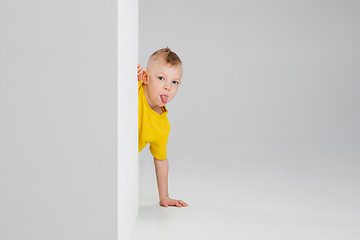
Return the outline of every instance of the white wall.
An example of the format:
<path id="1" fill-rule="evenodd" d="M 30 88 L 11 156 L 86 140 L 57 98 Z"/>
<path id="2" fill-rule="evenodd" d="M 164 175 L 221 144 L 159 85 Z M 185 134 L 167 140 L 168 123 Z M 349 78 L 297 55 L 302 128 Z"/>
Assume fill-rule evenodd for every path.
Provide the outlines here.
<path id="1" fill-rule="evenodd" d="M 136 101 L 121 102 L 121 98 L 136 99 L 136 71 L 137 45 L 136 40 L 126 54 L 131 55 L 131 68 L 118 67 L 117 50 L 121 51 L 122 43 L 117 41 L 117 6 L 121 9 L 130 7 L 134 13 L 137 1 L 98 0 L 94 1 L 67 0 L 63 1 L 0 1 L 0 216 L 0 239 L 53 239 L 116 239 L 129 235 L 131 225 L 137 213 L 137 173 L 136 110 Z M 119 37 L 130 28 L 138 29 L 136 23 L 132 21 L 130 26 L 121 25 Z M 123 197 L 134 200 L 126 212 Z M 126 160 L 131 162 L 126 177 L 122 176 Z M 124 188 L 121 181 L 126 181 L 132 185 L 132 192 Z M 132 85 L 125 84 L 122 74 L 126 75 L 129 82 L 133 81 Z M 128 142 L 123 141 L 126 134 L 134 134 Z M 133 91 L 124 91 L 125 88 L 133 86 Z M 121 152 L 125 145 L 127 153 Z M 133 108 L 123 107 L 128 104 Z"/>
<path id="2" fill-rule="evenodd" d="M 120 239 L 129 239 L 138 213 L 138 136 L 137 132 L 138 126 L 138 102 L 137 87 L 136 68 L 138 61 L 138 0 L 120 0 L 118 6 L 118 24 L 119 28 L 118 37 L 118 117 L 119 121 L 118 136 L 118 153 L 119 159 L 118 172 L 119 180 L 118 184 L 119 204 L 118 214 L 119 218 L 119 235 Z"/>

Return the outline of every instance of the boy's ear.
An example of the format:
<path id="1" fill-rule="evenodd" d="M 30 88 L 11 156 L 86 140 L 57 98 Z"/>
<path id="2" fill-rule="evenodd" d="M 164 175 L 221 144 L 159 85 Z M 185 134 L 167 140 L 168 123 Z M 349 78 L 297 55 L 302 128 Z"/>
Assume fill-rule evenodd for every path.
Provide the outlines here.
<path id="1" fill-rule="evenodd" d="M 146 70 L 143 70 L 142 77 L 142 81 L 145 83 L 143 84 L 148 84 L 149 78 L 148 74 Z"/>

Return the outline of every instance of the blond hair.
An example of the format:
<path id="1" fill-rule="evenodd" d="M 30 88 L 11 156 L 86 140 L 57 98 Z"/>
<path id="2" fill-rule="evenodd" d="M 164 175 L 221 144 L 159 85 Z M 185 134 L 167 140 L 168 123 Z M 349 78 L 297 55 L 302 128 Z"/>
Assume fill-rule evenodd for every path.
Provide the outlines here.
<path id="1" fill-rule="evenodd" d="M 157 62 L 160 61 L 164 61 L 165 64 L 169 64 L 172 66 L 182 65 L 182 62 L 178 55 L 169 48 L 167 47 L 165 48 L 163 48 L 156 51 L 151 55 L 149 59 L 149 63 L 153 61 Z"/>

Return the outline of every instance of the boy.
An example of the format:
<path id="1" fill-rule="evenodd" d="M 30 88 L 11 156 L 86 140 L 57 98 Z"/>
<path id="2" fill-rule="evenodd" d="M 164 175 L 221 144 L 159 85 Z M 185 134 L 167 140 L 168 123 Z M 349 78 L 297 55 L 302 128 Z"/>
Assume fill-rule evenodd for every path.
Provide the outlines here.
<path id="1" fill-rule="evenodd" d="M 166 116 L 168 112 L 165 105 L 173 99 L 176 94 L 181 83 L 182 71 L 182 62 L 178 56 L 168 48 L 164 48 L 153 53 L 149 58 L 146 70 L 142 71 L 142 68 L 138 64 L 138 91 L 139 123 L 138 130 L 139 152 L 150 142 L 150 151 L 154 158 L 159 196 L 160 201 L 159 204 L 164 207 L 172 206 L 183 207 L 189 206 L 181 200 L 177 200 L 169 198 L 168 189 L 168 163 L 166 147 L 168 138 L 170 131 L 170 124 Z"/>

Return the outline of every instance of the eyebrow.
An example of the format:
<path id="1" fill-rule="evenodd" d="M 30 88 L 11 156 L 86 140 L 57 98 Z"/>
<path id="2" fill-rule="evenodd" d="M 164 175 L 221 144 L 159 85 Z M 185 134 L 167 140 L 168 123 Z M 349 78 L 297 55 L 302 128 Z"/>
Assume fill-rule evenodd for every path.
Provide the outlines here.
<path id="1" fill-rule="evenodd" d="M 160 73 L 166 76 L 167 78 L 167 75 L 165 73 L 161 72 Z"/>
<path id="2" fill-rule="evenodd" d="M 165 73 L 161 72 L 160 73 L 164 75 L 165 75 L 166 79 L 167 77 L 167 75 Z M 173 80 L 181 81 L 179 80 L 181 79 L 176 78 L 174 79 Z"/>

